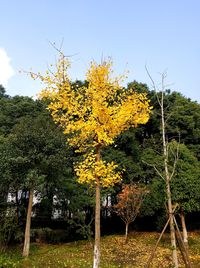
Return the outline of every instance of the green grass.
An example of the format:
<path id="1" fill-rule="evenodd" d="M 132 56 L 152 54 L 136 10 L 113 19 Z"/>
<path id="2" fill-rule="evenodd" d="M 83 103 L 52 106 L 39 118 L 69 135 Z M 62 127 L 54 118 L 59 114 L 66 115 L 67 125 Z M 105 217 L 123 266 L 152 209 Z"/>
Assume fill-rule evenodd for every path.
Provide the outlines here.
<path id="1" fill-rule="evenodd" d="M 60 268 L 64 267 L 71 268 L 88 268 L 92 267 L 93 244 L 86 241 L 78 241 L 69 243 L 56 245 L 42 244 L 31 244 L 30 253 L 29 257 L 25 259 L 21 257 L 22 245 L 21 246 L 9 248 L 5 253 L 0 253 L 0 268 L 14 268 L 12 267 L 20 268 Z M 136 267 L 134 268 L 144 267 L 149 255 L 154 247 L 159 234 L 155 233 L 134 233 L 131 234 L 127 243 L 124 243 L 124 237 L 120 236 L 106 236 L 101 239 L 101 268 L 115 268 L 119 267 L 124 268 L 129 268 Z M 163 267 L 169 268 L 171 261 L 171 253 L 169 241 L 169 236 L 165 235 L 160 244 L 153 263 L 152 268 Z M 200 234 L 196 233 L 192 233 L 189 240 L 190 246 L 190 254 L 193 268 L 200 267 Z M 182 260 L 180 267 L 184 267 Z M 179 260 L 181 256 L 179 252 Z"/>

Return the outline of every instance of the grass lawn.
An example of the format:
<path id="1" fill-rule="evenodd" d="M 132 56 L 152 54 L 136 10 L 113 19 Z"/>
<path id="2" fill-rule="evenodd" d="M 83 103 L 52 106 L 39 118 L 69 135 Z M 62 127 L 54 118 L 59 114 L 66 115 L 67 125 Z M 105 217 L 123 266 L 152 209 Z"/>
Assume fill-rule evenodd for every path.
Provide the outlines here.
<path id="1" fill-rule="evenodd" d="M 6 268 L 18 267 L 27 268 L 55 268 L 59 267 L 76 268 L 88 268 L 92 267 L 93 244 L 86 241 L 78 241 L 69 243 L 56 245 L 42 244 L 31 244 L 30 256 L 26 259 L 21 258 L 22 246 L 11 248 L 5 253 L 0 253 L 0 268 Z M 129 268 L 135 267 L 136 268 L 144 267 L 149 255 L 153 248 L 159 235 L 158 233 L 132 233 L 129 238 L 128 242 L 125 245 L 123 236 L 110 236 L 102 237 L 101 242 L 101 268 L 114 268 L 118 267 Z M 153 268 L 161 267 L 164 268 L 170 268 L 171 258 L 171 253 L 169 241 L 169 236 L 165 235 L 160 244 L 157 250 L 156 256 L 153 262 Z M 193 268 L 200 268 L 200 233 L 194 232 L 189 234 L 190 257 Z M 181 261 L 180 268 L 184 266 L 182 260 Z M 181 260 L 181 256 L 179 252 L 179 256 Z"/>

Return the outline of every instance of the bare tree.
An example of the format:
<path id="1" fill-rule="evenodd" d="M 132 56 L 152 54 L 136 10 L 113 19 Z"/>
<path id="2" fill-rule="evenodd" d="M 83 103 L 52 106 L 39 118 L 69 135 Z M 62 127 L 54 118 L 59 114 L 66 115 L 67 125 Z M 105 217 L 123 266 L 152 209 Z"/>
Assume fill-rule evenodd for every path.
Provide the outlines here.
<path id="1" fill-rule="evenodd" d="M 169 170 L 169 159 L 168 148 L 169 150 L 166 134 L 166 120 L 164 108 L 164 93 L 166 89 L 165 81 L 166 77 L 166 73 L 162 73 L 161 76 L 161 85 L 160 94 L 158 94 L 157 86 L 156 86 L 154 81 L 151 76 L 147 68 L 146 69 L 147 73 L 152 83 L 153 88 L 155 91 L 158 103 L 159 103 L 161 114 L 161 128 L 162 138 L 163 154 L 163 158 L 164 172 L 163 174 L 155 168 L 157 172 L 165 181 L 166 186 L 167 202 L 167 208 L 169 216 L 170 234 L 171 243 L 172 251 L 172 258 L 173 264 L 175 268 L 178 268 L 178 264 L 177 249 L 176 240 L 175 229 L 174 214 L 172 201 L 171 186 L 171 181 L 174 175 L 178 158 L 178 147 L 177 149 L 177 153 L 175 157 L 174 162 L 173 168 L 171 172 Z"/>

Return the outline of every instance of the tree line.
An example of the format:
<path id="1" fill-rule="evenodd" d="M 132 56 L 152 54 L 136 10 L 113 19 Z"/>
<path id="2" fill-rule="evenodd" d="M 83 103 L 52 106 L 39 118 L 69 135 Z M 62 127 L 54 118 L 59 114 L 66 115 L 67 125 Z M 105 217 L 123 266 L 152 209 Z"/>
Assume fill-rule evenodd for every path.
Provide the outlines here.
<path id="1" fill-rule="evenodd" d="M 94 220 L 94 190 L 86 184 L 78 184 L 76 175 L 73 168 L 73 164 L 81 159 L 81 154 L 68 144 L 61 128 L 53 122 L 49 112 L 46 108 L 49 100 L 34 100 L 28 97 L 15 96 L 11 97 L 6 94 L 5 89 L 0 87 L 0 167 L 1 172 L 0 191 L 0 216 L 1 226 L 0 235 L 1 243 L 4 247 L 14 240 L 19 241 L 23 238 L 30 195 L 30 189 L 34 189 L 34 193 L 38 201 L 33 208 L 36 227 L 50 226 L 46 223 L 56 221 L 51 218 L 55 210 L 60 211 L 58 219 L 65 222 L 68 229 L 72 229 L 89 238 L 93 229 Z M 101 217 L 110 222 L 117 217 L 113 208 L 117 203 L 119 194 L 126 185 L 145 185 L 149 191 L 144 196 L 140 211 L 140 218 L 149 217 L 153 219 L 154 224 L 153 228 L 161 228 L 166 219 L 166 204 L 167 198 L 165 190 L 165 183 L 156 170 L 163 170 L 163 161 L 160 116 L 160 109 L 155 92 L 149 89 L 147 85 L 134 81 L 127 85 L 127 90 L 131 88 L 138 93 L 146 93 L 153 108 L 148 122 L 144 125 L 140 125 L 136 128 L 130 128 L 116 138 L 114 143 L 101 150 L 103 158 L 109 162 L 113 161 L 118 164 L 119 170 L 123 170 L 123 183 L 118 183 L 109 188 L 103 190 L 101 198 Z M 200 113 L 199 104 L 183 96 L 179 93 L 166 89 L 164 93 L 164 107 L 166 118 L 166 136 L 169 146 L 169 170 L 173 171 L 174 157 L 179 146 L 178 159 L 171 186 L 173 203 L 178 205 L 177 213 L 180 217 L 180 222 L 186 231 L 186 224 L 190 224 L 188 215 L 194 212 L 199 212 L 200 196 L 199 176 L 200 167 L 199 163 L 200 155 Z M 78 89 L 88 85 L 88 81 L 71 82 L 73 87 Z M 7 202 L 8 193 L 15 197 L 12 203 Z"/>

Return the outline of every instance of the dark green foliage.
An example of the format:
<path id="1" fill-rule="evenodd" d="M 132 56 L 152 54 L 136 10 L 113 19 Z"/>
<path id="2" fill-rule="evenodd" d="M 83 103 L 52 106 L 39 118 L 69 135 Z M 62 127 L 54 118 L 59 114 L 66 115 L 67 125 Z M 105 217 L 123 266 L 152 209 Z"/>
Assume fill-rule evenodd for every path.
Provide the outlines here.
<path id="1" fill-rule="evenodd" d="M 0 240 L 9 242 L 13 236 L 20 237 L 18 230 L 23 226 L 26 212 L 28 188 L 32 187 L 40 198 L 33 208 L 35 219 L 39 222 L 50 222 L 56 210 L 60 211 L 59 217 L 72 227 L 86 237 L 90 237 L 93 223 L 94 203 L 94 191 L 87 186 L 78 184 L 73 169 L 73 163 L 77 161 L 80 156 L 66 144 L 66 138 L 60 129 L 53 123 L 48 111 L 44 102 L 27 97 L 11 97 L 7 95 L 4 88 L 0 85 L 0 171 L 1 175 L 0 186 L 0 219 L 1 229 Z M 166 200 L 165 191 L 165 181 L 156 173 L 155 166 L 162 175 L 163 165 L 160 120 L 160 108 L 155 93 L 149 90 L 147 85 L 133 81 L 127 88 L 133 87 L 137 92 L 146 92 L 153 107 L 151 118 L 147 124 L 134 129 L 130 129 L 118 137 L 115 144 L 105 149 L 102 153 L 103 158 L 108 161 L 117 162 L 119 170 L 123 170 L 123 183 L 146 183 L 150 192 L 144 199 L 141 215 L 157 218 L 157 227 L 161 226 L 166 216 L 165 207 Z M 200 152 L 200 105 L 186 98 L 179 93 L 167 90 L 164 95 L 166 122 L 166 131 L 170 155 L 169 168 L 172 173 L 175 152 L 180 138 L 179 153 L 179 158 L 172 182 L 173 201 L 177 204 L 187 213 L 200 210 L 199 166 Z M 110 205 L 116 203 L 116 195 L 121 191 L 121 183 L 110 189 L 102 190 L 102 203 L 105 207 L 101 210 L 105 221 L 113 216 Z M 43 231 L 51 242 L 56 240 L 54 231 L 47 229 Z M 87 86 L 87 81 L 74 81 L 73 85 L 75 91 L 81 86 Z M 7 204 L 7 195 L 10 191 L 17 199 L 11 204 Z M 6 217 L 8 208 L 12 208 L 10 217 Z M 18 194 L 18 190 L 23 190 L 23 197 Z M 109 195 L 110 199 L 108 203 L 104 201 Z"/>
<path id="2" fill-rule="evenodd" d="M 7 207 L 6 216 L 5 213 L 1 213 L 0 218 L 0 222 L 1 226 L 0 231 L 0 251 L 4 251 L 8 246 L 9 244 L 15 242 L 13 243 L 19 242 L 21 243 L 23 239 L 23 233 L 16 221 L 16 215 L 13 210 L 14 210 L 13 206 L 9 206 L 11 207 Z"/>
<path id="3" fill-rule="evenodd" d="M 0 97 L 0 135 L 6 135 L 10 133 L 14 125 L 18 122 L 20 118 L 27 116 L 34 117 L 42 113 L 47 113 L 47 111 L 45 111 L 44 105 L 45 104 L 40 101 L 35 101 L 31 98 L 27 97 L 17 96 L 13 97 L 3 96 L 4 97 Z"/>
<path id="4" fill-rule="evenodd" d="M 53 244 L 62 243 L 68 241 L 70 237 L 69 231 L 67 230 L 60 230 L 62 229 L 53 230 L 50 228 L 40 228 L 36 229 L 32 229 L 31 232 L 31 237 L 32 241 L 34 241 L 42 243 L 49 243 Z"/>
<path id="5" fill-rule="evenodd" d="M 179 204 L 180 208 L 186 213 L 192 212 L 200 210 L 200 185 L 199 180 L 200 182 L 200 166 L 199 162 L 192 152 L 183 144 L 179 144 L 179 159 L 177 163 L 177 166 L 174 178 L 172 181 L 172 195 L 174 202 Z M 170 149 L 173 153 L 177 145 L 174 141 L 170 145 Z"/>

